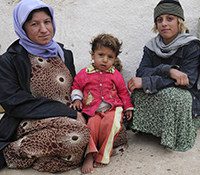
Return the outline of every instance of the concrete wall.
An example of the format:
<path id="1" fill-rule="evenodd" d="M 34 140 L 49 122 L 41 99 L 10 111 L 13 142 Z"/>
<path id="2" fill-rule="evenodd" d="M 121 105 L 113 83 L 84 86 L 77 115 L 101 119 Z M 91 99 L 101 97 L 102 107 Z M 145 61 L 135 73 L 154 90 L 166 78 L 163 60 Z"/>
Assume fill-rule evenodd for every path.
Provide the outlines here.
<path id="1" fill-rule="evenodd" d="M 54 8 L 55 12 L 57 28 L 55 40 L 64 43 L 66 48 L 71 49 L 74 54 L 76 69 L 78 71 L 83 67 L 88 65 L 90 62 L 90 47 L 89 43 L 92 37 L 97 34 L 102 32 L 111 33 L 123 41 L 123 48 L 122 52 L 119 56 L 123 63 L 124 67 L 123 73 L 126 81 L 134 75 L 142 56 L 143 45 L 152 37 L 156 35 L 150 31 L 153 25 L 153 10 L 158 1 L 156 0 L 82 0 L 43 0 Z M 12 17 L 12 11 L 17 0 L 1 0 L 0 13 L 0 54 L 2 54 L 11 43 L 17 38 L 13 30 Z M 180 0 L 185 13 L 186 23 L 189 28 L 191 33 L 197 36 L 197 31 L 198 19 L 200 16 L 200 0 Z"/>

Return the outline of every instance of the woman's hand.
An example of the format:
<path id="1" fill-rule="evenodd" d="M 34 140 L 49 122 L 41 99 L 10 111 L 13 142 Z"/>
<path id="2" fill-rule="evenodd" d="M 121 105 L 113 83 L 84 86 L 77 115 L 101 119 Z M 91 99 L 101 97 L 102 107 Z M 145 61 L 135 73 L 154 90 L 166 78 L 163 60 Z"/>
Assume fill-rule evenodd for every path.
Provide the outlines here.
<path id="1" fill-rule="evenodd" d="M 135 77 L 131 78 L 128 82 L 128 88 L 130 92 L 133 92 L 134 89 L 138 89 L 142 88 L 142 78 L 138 77 Z"/>
<path id="2" fill-rule="evenodd" d="M 79 112 L 77 112 L 77 121 L 79 121 L 85 124 L 86 124 L 86 121 L 82 114 Z"/>
<path id="3" fill-rule="evenodd" d="M 184 73 L 176 69 L 172 68 L 171 68 L 169 72 L 170 73 L 170 77 L 175 80 L 176 80 L 175 86 L 176 85 L 185 86 L 189 85 L 189 80 L 187 74 Z"/>

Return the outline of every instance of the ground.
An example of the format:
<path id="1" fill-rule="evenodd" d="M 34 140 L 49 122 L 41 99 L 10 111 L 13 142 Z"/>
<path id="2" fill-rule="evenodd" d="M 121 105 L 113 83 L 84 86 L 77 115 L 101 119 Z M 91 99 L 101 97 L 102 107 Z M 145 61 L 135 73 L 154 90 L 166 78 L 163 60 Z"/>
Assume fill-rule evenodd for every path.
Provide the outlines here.
<path id="1" fill-rule="evenodd" d="M 105 167 L 95 169 L 93 175 L 199 175 L 200 173 L 200 165 L 199 167 L 200 161 L 200 130 L 198 133 L 197 139 L 194 147 L 186 152 L 178 152 L 172 151 L 160 145 L 160 140 L 154 136 L 142 134 L 135 134 L 131 131 L 128 131 L 129 142 L 129 146 L 124 152 L 112 157 L 110 164 Z M 50 173 L 44 173 L 36 171 L 31 169 L 21 170 L 14 170 L 6 168 L 0 171 L 0 175 L 46 175 Z M 80 169 L 78 167 L 77 169 L 62 173 L 58 173 L 58 175 L 81 175 Z"/>

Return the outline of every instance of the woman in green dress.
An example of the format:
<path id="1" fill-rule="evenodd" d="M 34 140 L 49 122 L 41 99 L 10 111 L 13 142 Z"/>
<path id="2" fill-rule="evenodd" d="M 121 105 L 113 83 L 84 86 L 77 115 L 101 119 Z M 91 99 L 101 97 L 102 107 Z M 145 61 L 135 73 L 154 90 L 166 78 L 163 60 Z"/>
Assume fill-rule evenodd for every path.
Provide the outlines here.
<path id="1" fill-rule="evenodd" d="M 200 93 L 198 83 L 200 60 L 200 41 L 195 37 L 187 33 L 184 23 L 184 13 L 181 4 L 175 0 L 161 0 L 154 9 L 154 31 L 159 33 L 158 35 L 152 39 L 145 45 L 142 60 L 136 72 L 136 77 L 131 78 L 128 83 L 129 90 L 132 92 L 132 99 L 136 109 L 134 115 L 132 129 L 146 133 L 150 133 L 161 138 L 161 144 L 173 150 L 181 151 L 185 151 L 191 148 L 194 144 L 197 132 L 196 122 L 200 113 Z"/>

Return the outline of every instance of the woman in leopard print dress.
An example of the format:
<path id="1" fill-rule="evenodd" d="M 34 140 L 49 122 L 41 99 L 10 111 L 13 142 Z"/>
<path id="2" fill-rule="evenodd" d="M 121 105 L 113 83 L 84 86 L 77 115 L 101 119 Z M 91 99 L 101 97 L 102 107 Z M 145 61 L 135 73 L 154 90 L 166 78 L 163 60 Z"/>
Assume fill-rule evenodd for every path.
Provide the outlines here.
<path id="1" fill-rule="evenodd" d="M 9 168 L 26 168 L 32 166 L 36 169 L 53 172 L 64 171 L 76 166 L 81 160 L 86 143 L 87 144 L 89 132 L 85 124 L 85 120 L 80 113 L 74 110 L 69 107 L 70 101 L 70 92 L 72 80 L 75 75 L 75 70 L 72 52 L 63 48 L 63 45 L 54 41 L 53 39 L 56 30 L 52 8 L 40 0 L 23 0 L 18 3 L 13 12 L 15 32 L 19 37 L 0 58 L 0 103 L 6 112 L 0 121 L 0 168 L 6 166 L 4 157 Z M 44 167 L 48 163 L 49 167 Z"/>

